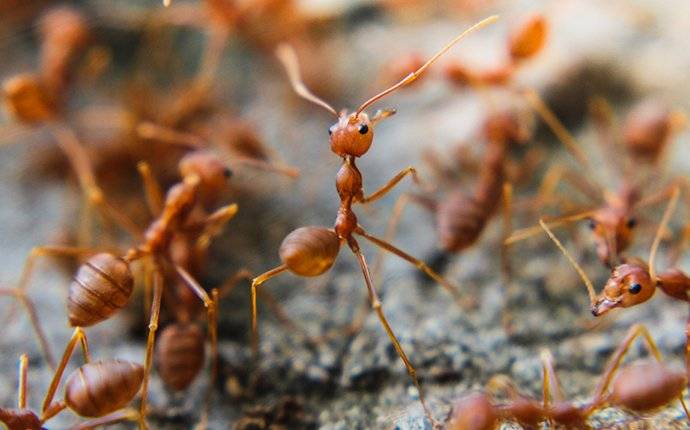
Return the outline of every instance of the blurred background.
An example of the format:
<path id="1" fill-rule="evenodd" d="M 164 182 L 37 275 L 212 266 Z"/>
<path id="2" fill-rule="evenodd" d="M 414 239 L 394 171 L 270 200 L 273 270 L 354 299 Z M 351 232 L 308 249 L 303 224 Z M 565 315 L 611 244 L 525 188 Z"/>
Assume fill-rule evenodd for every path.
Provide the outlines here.
<path id="1" fill-rule="evenodd" d="M 424 192 L 406 179 L 393 192 L 371 206 L 355 208 L 363 227 L 383 237 L 397 198 L 407 191 L 437 202 L 456 190 L 472 191 L 485 165 L 485 122 L 493 112 L 507 110 L 519 117 L 530 138 L 508 150 L 506 169 L 514 188 L 513 228 L 530 227 L 543 215 L 555 216 L 601 205 L 567 183 L 559 184 L 551 201 L 532 203 L 545 173 L 554 165 L 566 166 L 596 186 L 614 193 L 626 184 L 639 183 L 643 197 L 660 191 L 689 172 L 688 132 L 681 119 L 690 108 L 688 35 L 690 7 L 686 0 L 640 1 L 312 0 L 175 1 L 167 8 L 155 1 L 69 1 L 0 1 L 0 75 L 4 81 L 25 73 L 56 78 L 56 120 L 69 125 L 85 147 L 107 199 L 144 229 L 150 223 L 136 162 L 147 161 L 165 189 L 179 180 L 176 163 L 190 148 L 190 139 L 219 154 L 234 173 L 217 205 L 237 202 L 240 211 L 213 243 L 199 278 L 205 288 L 217 287 L 243 267 L 255 275 L 277 266 L 280 242 L 291 230 L 304 225 L 332 226 L 339 201 L 333 186 L 340 159 L 330 151 L 327 132 L 334 119 L 325 111 L 295 96 L 273 50 L 283 40 L 294 45 L 307 86 L 337 109 L 353 109 L 400 78 L 472 23 L 496 13 L 500 21 L 468 37 L 436 63 L 420 81 L 386 98 L 372 109 L 394 107 L 398 114 L 378 124 L 372 149 L 358 162 L 367 192 L 373 191 L 406 166 L 416 166 L 425 185 Z M 526 393 L 541 395 L 540 349 L 551 349 L 568 398 L 585 399 L 592 391 L 606 361 L 632 323 L 645 323 L 671 363 L 682 365 L 687 307 L 659 293 L 650 303 L 596 320 L 590 315 L 587 293 L 572 267 L 542 233 L 509 247 L 510 275 L 502 274 L 502 221 L 497 211 L 473 246 L 442 258 L 433 211 L 411 203 L 404 209 L 393 243 L 436 266 L 459 287 L 464 299 L 460 307 L 447 292 L 392 255 L 387 258 L 376 279 L 388 319 L 417 370 L 434 415 L 442 422 L 457 397 L 482 387 L 493 374 L 508 374 Z M 343 252 L 331 272 L 313 280 L 284 275 L 265 284 L 287 315 L 312 338 L 327 337 L 314 345 L 275 317 L 265 302 L 258 307 L 262 357 L 256 393 L 247 393 L 252 363 L 249 345 L 249 284 L 243 281 L 222 300 L 220 316 L 220 374 L 210 405 L 209 428 L 429 429 L 415 389 L 374 313 L 369 313 L 355 335 L 340 330 L 358 317 L 367 297 L 359 268 L 349 252 Z M 134 244 L 126 232 L 105 226 L 86 208 L 74 174 L 45 121 L 20 118 L 8 102 L 0 120 L 0 279 L 4 287 L 16 286 L 32 247 L 47 244 L 71 244 L 103 249 L 124 249 Z M 67 258 L 39 258 L 29 291 L 53 351 L 60 352 L 71 335 L 64 305 L 70 278 L 78 262 Z M 20 311 L 4 328 L 0 346 L 1 405 L 16 404 L 16 362 L 23 351 L 30 355 L 30 405 L 37 409 L 51 376 L 26 315 Z M 623 140 L 627 115 L 642 103 L 667 109 L 676 119 L 660 156 L 652 164 L 628 157 L 622 144 L 603 144 L 596 112 L 607 111 L 615 124 L 613 142 Z M 118 357 L 142 363 L 147 325 L 142 289 L 137 288 L 130 304 L 113 318 L 87 330 L 94 357 Z M 189 429 L 198 423 L 209 383 L 207 367 L 186 390 L 177 392 L 165 386 L 155 371 L 151 383 L 151 427 Z M 82 15 L 85 35 L 77 41 L 64 70 L 52 70 L 50 53 L 59 52 L 60 38 L 50 47 L 45 13 L 66 5 Z M 586 220 L 556 232 L 600 289 L 611 272 L 597 259 Z M 537 13 L 548 26 L 543 48 L 508 71 L 510 35 Z M 595 429 L 636 422 L 643 428 L 686 428 L 683 411 L 676 405 L 648 419 L 609 409 L 595 415 L 590 422 Z M 586 168 L 557 140 L 523 96 L 527 89 L 536 91 L 577 139 L 591 164 Z M 690 206 L 682 199 L 665 239 L 656 267 L 690 269 L 690 256 L 675 255 Z M 646 259 L 665 201 L 639 210 L 637 233 L 626 254 Z M 300 169 L 298 178 L 265 169 L 265 164 Z M 66 412 L 53 420 L 57 429 L 80 420 Z M 175 319 L 164 303 L 161 328 Z M 177 135 L 147 135 L 153 125 Z M 369 261 L 376 261 L 377 249 L 363 246 Z M 3 315 L 13 299 L 2 298 Z"/>

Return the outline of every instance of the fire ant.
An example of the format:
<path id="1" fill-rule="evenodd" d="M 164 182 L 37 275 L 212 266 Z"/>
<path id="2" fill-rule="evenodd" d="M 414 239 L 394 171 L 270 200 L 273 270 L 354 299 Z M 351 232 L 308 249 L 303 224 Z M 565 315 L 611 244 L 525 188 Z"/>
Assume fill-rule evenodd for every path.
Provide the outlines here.
<path id="1" fill-rule="evenodd" d="M 456 401 L 446 423 L 447 430 L 497 430 L 501 421 L 513 421 L 526 428 L 536 428 L 541 422 L 549 422 L 551 426 L 563 426 L 570 429 L 587 429 L 587 418 L 597 411 L 609 407 L 617 407 L 636 413 L 648 413 L 667 405 L 675 399 L 679 400 L 689 420 L 690 416 L 682 396 L 688 382 L 685 372 L 670 368 L 663 363 L 661 354 L 645 325 L 635 324 L 629 331 L 610 359 L 590 400 L 578 405 L 565 399 L 555 370 L 551 353 L 547 349 L 541 353 L 543 394 L 541 401 L 520 392 L 508 377 L 500 375 L 489 380 L 488 387 L 492 390 L 504 390 L 509 397 L 508 403 L 497 403 L 491 394 L 484 392 L 470 394 Z M 621 367 L 624 358 L 635 340 L 639 337 L 643 338 L 646 347 L 655 360 L 638 360 Z"/>
<path id="2" fill-rule="evenodd" d="M 135 286 L 131 264 L 142 259 L 146 275 L 147 299 L 152 288 L 151 309 L 144 367 L 141 409 L 141 416 L 146 417 L 148 380 L 152 364 L 154 343 L 158 326 L 165 270 L 169 270 L 192 292 L 191 296 L 200 298 L 206 310 L 215 368 L 217 349 L 216 319 L 218 291 L 213 291 L 210 296 L 187 270 L 176 262 L 171 245 L 177 235 L 193 231 L 198 251 L 203 251 L 211 239 L 237 213 L 237 205 L 233 204 L 222 207 L 207 215 L 199 206 L 205 202 L 212 202 L 225 185 L 227 179 L 231 172 L 212 153 L 197 151 L 186 155 L 179 164 L 182 180 L 170 188 L 163 199 L 148 169 L 141 168 L 149 207 L 156 217 L 145 232 L 142 241 L 121 255 L 110 252 L 101 252 L 90 257 L 79 267 L 70 285 L 67 303 L 69 324 L 73 327 L 89 327 L 109 318 L 127 304 Z M 54 248 L 35 248 L 27 261 L 21 283 L 16 289 L 24 295 L 35 258 L 42 255 L 81 254 L 93 254 L 92 250 L 76 248 Z"/>
<path id="3" fill-rule="evenodd" d="M 620 253 L 626 250 L 632 242 L 635 230 L 638 224 L 635 212 L 641 208 L 655 204 L 668 197 L 677 186 L 688 186 L 688 180 L 682 177 L 674 178 L 667 186 L 648 196 L 641 196 L 641 184 L 632 183 L 625 179 L 617 191 L 613 192 L 592 183 L 579 174 L 561 165 L 553 165 L 544 176 L 536 200 L 535 206 L 539 206 L 549 201 L 560 181 L 565 180 L 576 189 L 593 201 L 603 201 L 603 206 L 549 220 L 549 226 L 554 227 L 587 218 L 592 232 L 597 256 L 602 263 L 611 269 L 617 264 Z M 577 158 L 583 169 L 590 169 L 589 162 L 577 141 L 553 113 L 534 92 L 527 92 L 527 98 L 558 139 L 570 148 L 578 148 L 570 153 L 581 154 Z M 593 106 L 602 147 L 607 148 L 612 138 L 612 121 L 601 102 Z M 504 245 L 509 245 L 538 234 L 541 230 L 541 226 L 533 226 L 516 231 L 504 241 Z M 612 161 L 621 158 L 615 154 L 610 154 Z M 627 178 L 631 175 L 623 175 Z"/>
<path id="4" fill-rule="evenodd" d="M 657 251 L 661 241 L 662 235 L 676 206 L 681 191 L 675 187 L 658 228 L 651 247 L 648 263 L 636 258 L 629 259 L 613 268 L 610 276 L 600 294 L 597 295 L 590 280 L 584 271 L 569 253 L 543 220 L 540 220 L 540 226 L 566 257 L 578 273 L 587 288 L 590 300 L 592 314 L 597 317 L 605 314 L 612 309 L 636 306 L 649 300 L 658 288 L 674 299 L 686 302 L 690 300 L 687 293 L 690 289 L 690 276 L 675 267 L 658 274 L 654 266 Z M 687 331 L 688 343 L 685 354 L 686 365 L 690 372 L 690 318 Z"/>
<path id="5" fill-rule="evenodd" d="M 396 255 L 415 266 L 454 293 L 454 287 L 423 262 L 389 243 L 370 234 L 359 224 L 352 207 L 355 203 L 366 204 L 379 199 L 399 183 L 405 176 L 410 175 L 416 180 L 416 170 L 411 167 L 404 169 L 378 190 L 366 197 L 363 192 L 362 175 L 356 166 L 356 158 L 363 156 L 369 149 L 373 141 L 373 129 L 375 124 L 393 114 L 394 110 L 381 110 L 370 118 L 363 110 L 384 97 L 412 82 L 456 43 L 468 34 L 495 21 L 498 17 L 494 16 L 481 21 L 459 35 L 439 51 L 420 68 L 397 83 L 366 101 L 351 114 L 344 110 L 339 113 L 329 104 L 309 91 L 302 81 L 296 54 L 288 45 L 281 45 L 276 52 L 286 71 L 294 91 L 301 97 L 325 109 L 338 120 L 329 130 L 331 150 L 344 161 L 336 177 L 336 188 L 341 201 L 333 229 L 316 226 L 301 227 L 291 232 L 282 242 L 279 253 L 282 264 L 254 278 L 251 287 L 252 349 L 256 362 L 258 358 L 257 288 L 271 278 L 288 271 L 300 276 L 309 277 L 321 275 L 332 267 L 343 243 L 347 244 L 359 263 L 366 285 L 371 304 L 420 394 L 420 400 L 427 416 L 435 423 L 427 405 L 413 366 L 398 341 L 383 312 L 381 302 L 373 286 L 369 267 L 354 235 L 360 236 L 381 248 Z"/>
<path id="6" fill-rule="evenodd" d="M 119 359 L 110 359 L 91 361 L 87 338 L 82 329 L 77 327 L 66 347 L 59 366 L 55 371 L 48 390 L 43 400 L 40 416 L 35 412 L 27 408 L 28 378 L 28 358 L 25 353 L 20 357 L 19 372 L 19 386 L 17 409 L 0 408 L 0 421 L 11 430 L 42 430 L 45 423 L 67 408 L 80 416 L 90 419 L 71 428 L 75 430 L 89 429 L 126 420 L 142 422 L 141 414 L 130 408 L 125 408 L 140 390 L 144 376 L 144 368 L 139 364 Z M 71 373 L 64 384 L 64 398 L 55 402 L 54 398 L 66 367 L 78 343 L 81 347 L 85 363 Z"/>

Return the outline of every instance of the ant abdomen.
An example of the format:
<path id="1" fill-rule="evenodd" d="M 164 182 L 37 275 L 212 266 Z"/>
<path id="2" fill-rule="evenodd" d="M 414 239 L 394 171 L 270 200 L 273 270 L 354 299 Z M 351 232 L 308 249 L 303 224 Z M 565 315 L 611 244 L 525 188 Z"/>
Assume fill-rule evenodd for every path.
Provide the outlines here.
<path id="1" fill-rule="evenodd" d="M 42 430 L 41 422 L 37 415 L 29 409 L 14 410 L 2 408 L 0 408 L 0 422 L 6 426 L 7 426 L 8 430 Z"/>
<path id="2" fill-rule="evenodd" d="M 161 333 L 156 351 L 156 358 L 160 376 L 166 385 L 177 391 L 185 390 L 193 382 L 203 366 L 205 355 L 205 336 L 199 325 L 192 323 L 176 323 L 166 327 Z"/>
<path id="3" fill-rule="evenodd" d="M 495 408 L 491 400 L 487 394 L 483 393 L 473 393 L 458 400 L 455 404 L 450 414 L 446 427 L 449 430 L 493 430 L 498 427 L 499 421 L 499 417 Z"/>
<path id="4" fill-rule="evenodd" d="M 133 277 L 128 263 L 115 255 L 107 253 L 99 253 L 90 258 L 80 266 L 70 285 L 67 306 L 70 325 L 74 327 L 85 327 L 93 325 L 107 319 L 116 312 L 127 304 L 133 290 Z"/>
<path id="5" fill-rule="evenodd" d="M 110 359 L 84 364 L 72 373 L 65 384 L 65 404 L 79 415 L 86 417 L 100 417 L 123 408 L 132 400 L 139 390 L 144 376 L 144 370 L 141 365 L 128 361 L 116 359 Z"/>
<path id="6" fill-rule="evenodd" d="M 454 192 L 449 194 L 446 198 L 440 201 L 436 213 L 439 238 L 441 246 L 444 250 L 451 252 L 458 252 L 474 244 L 483 230 L 487 217 L 484 207 L 471 197 L 461 192 Z"/>
<path id="7" fill-rule="evenodd" d="M 317 276 L 322 274 L 328 270 L 333 264 L 339 252 L 340 244 L 340 240 L 337 235 L 333 231 L 323 227 L 310 226 L 298 228 L 286 236 L 281 245 L 279 251 L 281 260 L 291 272 L 301 276 Z"/>
<path id="8" fill-rule="evenodd" d="M 688 379 L 684 371 L 674 370 L 657 361 L 642 361 L 631 364 L 620 370 L 612 384 L 611 394 L 607 399 L 611 405 L 621 407 L 636 412 L 642 412 L 651 411 L 666 405 L 674 399 L 681 396 L 688 383 Z"/>

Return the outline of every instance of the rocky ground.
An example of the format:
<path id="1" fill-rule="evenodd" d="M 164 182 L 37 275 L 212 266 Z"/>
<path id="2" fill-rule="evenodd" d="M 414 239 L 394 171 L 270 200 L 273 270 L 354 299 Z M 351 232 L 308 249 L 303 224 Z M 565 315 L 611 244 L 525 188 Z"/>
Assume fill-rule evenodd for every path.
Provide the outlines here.
<path id="1" fill-rule="evenodd" d="M 550 243 L 541 236 L 511 249 L 514 274 L 506 281 L 500 273 L 500 219 L 495 219 L 475 247 L 452 259 L 446 273 L 475 304 L 459 308 L 442 288 L 423 279 L 407 264 L 390 255 L 379 280 L 386 315 L 419 374 L 433 413 L 440 420 L 447 415 L 455 398 L 480 387 L 494 374 L 508 374 L 527 392 L 539 395 L 541 387 L 540 350 L 551 349 L 565 392 L 571 398 L 584 400 L 591 393 L 607 358 L 633 323 L 647 324 L 669 362 L 680 367 L 685 343 L 684 326 L 688 308 L 658 294 L 650 303 L 597 321 L 589 314 L 587 296 L 578 276 Z M 304 281 L 288 274 L 265 284 L 295 321 L 312 337 L 336 334 L 315 346 L 274 318 L 266 306 L 260 306 L 261 356 L 257 394 L 250 398 L 243 391 L 252 365 L 248 345 L 249 320 L 248 285 L 242 284 L 224 301 L 220 318 L 222 377 L 211 404 L 210 429 L 222 429 L 243 417 L 282 418 L 285 428 L 360 429 L 387 428 L 416 429 L 429 428 L 412 384 L 376 316 L 370 312 L 361 332 L 350 337 L 337 330 L 352 321 L 367 296 L 355 259 L 345 250 L 328 278 Z M 690 8 L 684 0 L 667 1 L 605 2 L 576 0 L 559 2 L 497 2 L 475 16 L 501 13 L 502 21 L 467 40 L 450 54 L 481 62 L 498 50 L 508 24 L 527 11 L 542 11 L 551 23 L 551 38 L 543 55 L 526 67 L 517 78 L 520 85 L 538 87 L 598 162 L 596 172 L 612 171 L 597 147 L 591 126 L 582 120 L 588 96 L 603 95 L 622 113 L 636 98 L 653 95 L 688 113 L 690 93 L 685 82 L 690 63 L 686 42 Z M 277 248 L 285 235 L 299 225 L 331 225 L 338 205 L 333 183 L 339 160 L 329 151 L 326 132 L 332 119 L 322 111 L 293 97 L 275 60 L 235 44 L 225 59 L 218 89 L 243 116 L 255 122 L 264 137 L 286 161 L 302 169 L 300 179 L 292 181 L 247 169 L 236 170 L 228 200 L 238 201 L 241 211 L 215 246 L 205 285 L 214 286 L 242 266 L 258 273 L 278 265 Z M 359 163 L 368 190 L 373 190 L 406 165 L 419 165 L 422 177 L 432 182 L 432 173 L 419 159 L 427 148 L 443 152 L 462 141 L 471 148 L 486 105 L 480 96 L 434 80 L 386 99 L 380 106 L 396 106 L 399 114 L 378 126 L 372 151 Z M 429 54 L 476 18 L 439 15 L 393 20 L 363 2 L 348 7 L 344 20 L 314 55 L 324 55 L 332 78 L 342 82 L 329 98 L 337 107 L 357 105 L 377 89 L 372 79 L 385 61 L 412 48 Z M 75 212 L 79 201 L 70 183 L 34 179 L 31 160 L 51 146 L 40 134 L 23 132 L 7 138 L 16 144 L 0 147 L 0 278 L 5 286 L 17 282 L 25 258 L 32 246 L 52 242 Z M 24 316 L 3 329 L 0 353 L 1 405 L 15 404 L 16 362 L 21 351 L 30 354 L 30 404 L 37 408 L 50 377 Z M 88 332 L 94 355 L 142 361 L 144 322 L 138 305 Z M 68 278 L 54 263 L 41 262 L 30 289 L 55 350 L 69 338 L 63 306 Z M 157 428 L 189 428 L 197 421 L 208 382 L 205 374 L 186 394 L 169 394 L 155 376 L 152 383 L 153 425 Z M 395 243 L 419 257 L 430 258 L 436 250 L 432 216 L 412 205 L 405 212 Z M 675 405 L 651 417 L 636 417 L 613 410 L 601 411 L 590 420 L 594 429 L 630 425 L 640 428 L 687 428 L 682 409 Z M 593 256 L 585 225 L 557 232 L 599 286 L 608 275 Z M 412 185 L 406 182 L 371 208 L 358 208 L 359 221 L 370 231 L 382 236 L 395 199 Z M 26 67 L 32 45 L 18 32 L 0 39 L 0 51 L 7 58 L 0 71 L 9 75 Z M 663 175 L 687 174 L 690 163 L 687 149 L 690 136 L 686 130 L 675 137 Z M 646 257 L 660 210 L 648 209 L 642 215 L 641 230 L 630 253 Z M 547 163 L 571 161 L 545 130 L 532 145 L 548 149 Z M 515 223 L 520 226 L 536 223 L 536 215 L 517 213 Z M 536 178 L 517 189 L 518 197 L 535 191 Z M 673 220 L 677 228 L 690 214 L 682 208 Z M 59 429 L 74 420 L 67 414 L 54 422 Z M 366 257 L 374 261 L 377 250 L 365 244 Z M 690 256 L 685 255 L 679 267 L 690 270 Z M 601 183 L 615 188 L 605 174 Z M 663 252 L 658 266 L 667 264 Z M 93 10 L 103 3 L 87 3 Z M 547 165 L 539 165 L 537 178 Z"/>

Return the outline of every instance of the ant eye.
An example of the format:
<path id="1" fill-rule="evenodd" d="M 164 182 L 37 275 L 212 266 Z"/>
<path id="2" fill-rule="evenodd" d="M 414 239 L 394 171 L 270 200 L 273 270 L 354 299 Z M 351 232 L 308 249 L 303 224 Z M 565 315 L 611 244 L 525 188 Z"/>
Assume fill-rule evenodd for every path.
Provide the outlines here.
<path id="1" fill-rule="evenodd" d="M 588 224 L 588 225 L 591 230 L 594 230 L 596 227 L 596 223 L 593 219 L 589 219 Z"/>
<path id="2" fill-rule="evenodd" d="M 366 124 L 361 124 L 358 129 L 359 133 L 364 135 L 365 134 L 370 130 Z"/>
<path id="3" fill-rule="evenodd" d="M 328 131 L 329 136 L 332 135 L 334 128 L 334 126 L 333 126 L 329 128 Z"/>
<path id="4" fill-rule="evenodd" d="M 627 227 L 629 228 L 633 228 L 637 225 L 637 221 L 636 218 L 630 218 L 627 222 Z"/>
<path id="5" fill-rule="evenodd" d="M 640 284 L 637 283 L 630 286 L 628 291 L 632 294 L 637 294 L 641 291 L 642 287 Z"/>
<path id="6" fill-rule="evenodd" d="M 231 177 L 233 173 L 229 168 L 225 168 L 223 171 L 223 175 L 227 178 L 229 178 Z"/>

